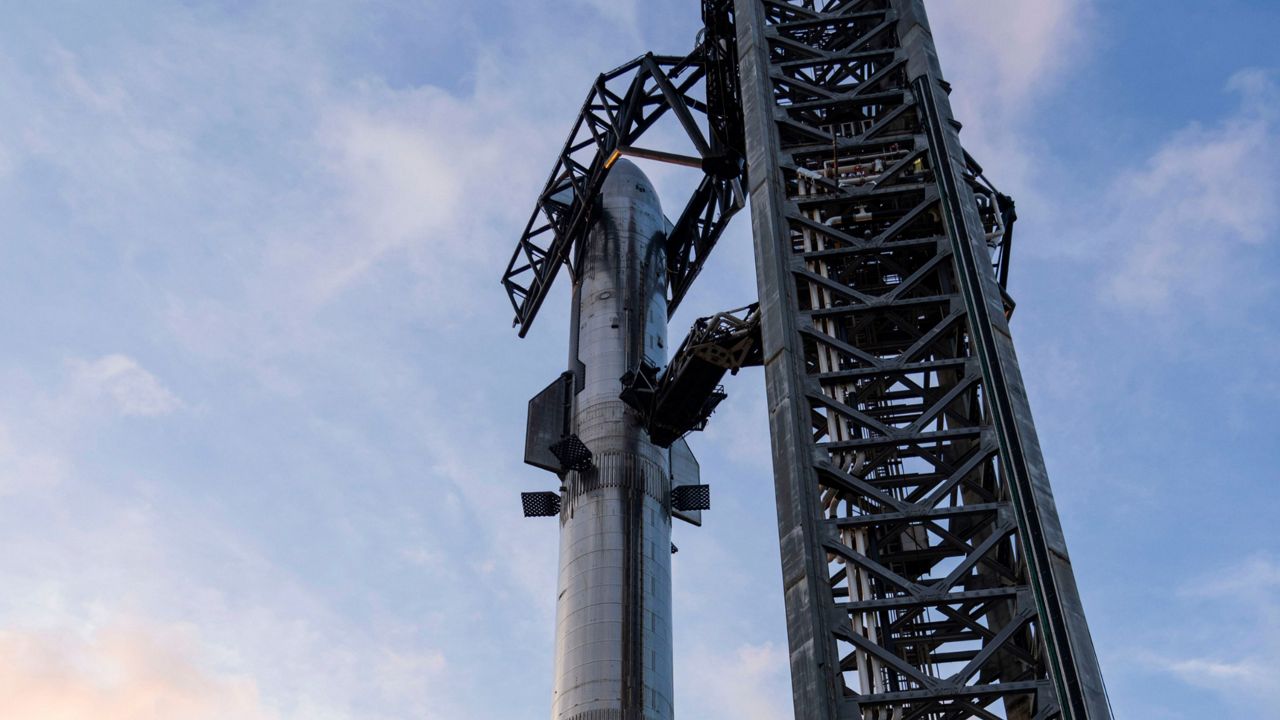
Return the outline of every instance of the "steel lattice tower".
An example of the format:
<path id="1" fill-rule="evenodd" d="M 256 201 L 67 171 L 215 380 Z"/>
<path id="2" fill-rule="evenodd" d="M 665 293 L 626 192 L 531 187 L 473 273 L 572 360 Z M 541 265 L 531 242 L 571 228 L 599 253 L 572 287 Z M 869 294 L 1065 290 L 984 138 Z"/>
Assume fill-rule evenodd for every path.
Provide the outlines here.
<path id="1" fill-rule="evenodd" d="M 796 710 L 798 718 L 1109 718 L 1104 687 L 1055 508 L 1009 329 L 1010 304 L 991 261 L 992 247 L 1005 240 L 1009 215 L 960 144 L 922 0 L 809 1 L 737 0 L 736 13 L 768 395 Z"/>
<path id="2" fill-rule="evenodd" d="M 726 372 L 765 366 L 796 720 L 1110 720 L 1111 714 L 1008 327 L 1015 303 L 1006 292 L 1015 209 L 962 149 L 922 0 L 702 0 L 704 34 L 689 57 L 645 56 L 598 77 L 502 279 L 524 336 L 563 266 L 575 280 L 575 315 L 589 318 L 573 341 L 571 369 L 532 401 L 525 461 L 558 474 L 561 492 L 525 493 L 525 514 L 562 517 L 562 585 L 587 593 L 591 585 L 563 577 L 577 562 L 615 583 L 617 601 L 566 606 L 567 616 L 598 618 L 590 632 L 566 619 L 561 658 L 586 658 L 597 688 L 618 681 L 624 695 L 557 711 L 568 720 L 649 720 L 670 717 L 672 705 L 627 698 L 635 688 L 667 687 L 670 643 L 642 639 L 650 627 L 669 628 L 669 607 L 642 574 L 666 566 L 653 553 L 607 550 L 614 537 L 645 537 L 636 507 L 647 492 L 645 521 L 668 533 L 671 516 L 697 522 L 710 497 L 682 435 L 703 425 L 724 394 L 717 384 Z M 646 248 L 631 217 L 653 212 L 643 174 L 624 162 L 626 182 L 604 182 L 622 155 L 700 168 L 704 179 L 653 251 L 665 258 L 664 284 L 643 291 L 652 306 L 674 313 L 732 216 L 750 199 L 759 303 L 700 320 L 663 369 L 629 351 L 632 365 L 619 380 L 592 367 L 585 347 L 623 349 L 616 334 L 648 326 L 665 338 L 665 321 L 629 302 L 596 330 L 585 291 L 600 272 L 599 242 Z M 583 494 L 605 486 L 627 488 L 618 527 L 583 545 L 567 530 Z M 612 403 L 612 421 L 642 434 L 632 444 L 649 458 L 623 470 L 579 403 L 596 396 Z M 689 157 L 637 145 L 641 135 L 664 117 L 675 117 L 699 155 Z M 557 663 L 564 688 L 582 687 L 572 661 Z M 604 572 L 616 562 L 640 568 L 625 578 Z"/>

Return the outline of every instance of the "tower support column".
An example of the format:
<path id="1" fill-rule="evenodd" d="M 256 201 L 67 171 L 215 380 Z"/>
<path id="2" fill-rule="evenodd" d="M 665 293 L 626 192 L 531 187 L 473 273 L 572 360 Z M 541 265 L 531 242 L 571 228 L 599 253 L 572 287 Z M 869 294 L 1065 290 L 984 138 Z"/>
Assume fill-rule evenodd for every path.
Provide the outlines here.
<path id="1" fill-rule="evenodd" d="M 796 718 L 804 720 L 875 720 L 975 718 L 1109 720 L 1111 716 L 1013 347 L 1008 318 L 1012 303 L 993 269 L 1010 236 L 1008 198 L 995 191 L 962 148 L 921 0 L 800 1 L 734 0 L 744 118 Z"/>

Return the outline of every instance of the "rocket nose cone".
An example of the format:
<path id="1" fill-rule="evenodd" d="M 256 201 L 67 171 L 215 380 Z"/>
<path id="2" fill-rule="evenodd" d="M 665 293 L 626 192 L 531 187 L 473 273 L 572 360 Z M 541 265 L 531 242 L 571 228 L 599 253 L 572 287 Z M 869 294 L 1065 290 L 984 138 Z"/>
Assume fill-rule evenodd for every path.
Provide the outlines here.
<path id="1" fill-rule="evenodd" d="M 611 167 L 602 187 L 602 191 L 605 195 L 616 194 L 633 194 L 637 191 L 648 193 L 651 198 L 657 201 L 657 194 L 651 182 L 642 170 L 633 162 L 625 158 L 618 158 Z"/>

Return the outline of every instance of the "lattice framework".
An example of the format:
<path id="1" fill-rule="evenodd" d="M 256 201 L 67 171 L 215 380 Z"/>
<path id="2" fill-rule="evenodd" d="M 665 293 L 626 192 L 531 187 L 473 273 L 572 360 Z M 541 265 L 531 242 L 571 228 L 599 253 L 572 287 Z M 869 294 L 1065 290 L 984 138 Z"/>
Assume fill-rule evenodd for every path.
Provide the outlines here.
<path id="1" fill-rule="evenodd" d="M 736 1 L 753 222 L 757 248 L 793 678 L 798 718 L 856 718 L 860 720 L 1110 718 L 1100 678 L 1007 327 L 1013 304 L 1005 291 L 1013 202 L 994 190 L 961 147 L 920 0 Z"/>

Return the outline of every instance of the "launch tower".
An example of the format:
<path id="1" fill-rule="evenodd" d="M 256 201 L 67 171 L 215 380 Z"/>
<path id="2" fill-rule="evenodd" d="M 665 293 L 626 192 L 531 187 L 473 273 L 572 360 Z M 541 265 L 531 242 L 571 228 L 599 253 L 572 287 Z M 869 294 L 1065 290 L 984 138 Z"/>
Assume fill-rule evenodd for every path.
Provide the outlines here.
<path id="1" fill-rule="evenodd" d="M 526 460 L 561 477 L 561 491 L 525 494 L 526 514 L 560 516 L 562 532 L 555 720 L 667 720 L 670 709 L 669 559 L 653 555 L 674 514 L 696 522 L 710 501 L 682 436 L 704 424 L 723 395 L 720 378 L 745 366 L 765 367 L 795 710 L 797 720 L 1110 720 L 1111 714 L 1020 373 L 1009 324 L 1015 305 L 1007 290 L 1015 215 L 1013 201 L 995 189 L 961 145 L 922 0 L 704 0 L 701 41 L 689 57 L 644 56 L 598 78 L 503 278 L 523 336 L 563 266 L 575 286 L 575 348 L 568 373 L 531 402 Z M 700 321 L 670 357 L 631 345 L 674 312 L 722 231 L 748 197 L 756 250 L 758 303 Z M 620 241 L 618 217 L 655 212 L 656 204 L 621 197 L 646 184 L 624 156 L 678 163 L 700 170 L 703 179 L 675 220 L 625 225 L 647 239 Z M 601 273 L 644 297 L 620 306 L 603 333 L 583 315 Z M 685 130 L 697 156 L 644 147 L 640 136 L 665 117 Z M 637 253 L 666 264 L 647 275 L 627 275 Z M 644 461 L 619 472 L 619 447 Z M 576 568 L 589 547 L 606 548 Z M 595 600 L 575 605 L 574 591 Z"/>

